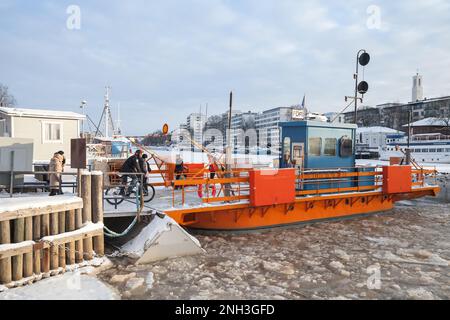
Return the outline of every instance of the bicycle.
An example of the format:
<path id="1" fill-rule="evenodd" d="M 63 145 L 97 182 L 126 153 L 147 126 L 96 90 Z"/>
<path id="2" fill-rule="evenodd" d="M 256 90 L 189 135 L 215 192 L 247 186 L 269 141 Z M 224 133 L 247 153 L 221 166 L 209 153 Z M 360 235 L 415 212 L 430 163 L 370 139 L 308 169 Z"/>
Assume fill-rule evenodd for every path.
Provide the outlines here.
<path id="1" fill-rule="evenodd" d="M 141 182 L 139 178 L 134 179 L 130 185 L 128 185 L 128 181 L 132 178 L 128 177 L 127 186 L 114 186 L 108 187 L 105 191 L 105 196 L 112 196 L 110 197 L 105 197 L 105 199 L 109 204 L 117 206 L 127 199 L 136 199 L 141 197 L 140 193 L 141 191 L 141 185 L 140 187 Z M 154 187 L 150 184 L 145 184 L 143 187 L 143 201 L 146 203 L 152 201 L 155 195 L 155 191 Z M 127 189 L 132 191 L 128 195 L 121 194 L 121 189 Z"/>

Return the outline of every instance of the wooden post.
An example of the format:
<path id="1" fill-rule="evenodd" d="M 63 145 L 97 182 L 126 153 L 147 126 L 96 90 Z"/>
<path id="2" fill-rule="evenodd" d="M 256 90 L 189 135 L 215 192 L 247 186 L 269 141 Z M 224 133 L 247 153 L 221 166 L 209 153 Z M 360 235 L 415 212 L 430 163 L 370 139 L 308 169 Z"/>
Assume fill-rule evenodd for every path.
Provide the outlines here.
<path id="1" fill-rule="evenodd" d="M 82 211 L 83 223 L 89 222 L 92 221 L 92 217 L 91 196 L 91 176 L 90 172 L 83 172 L 82 176 L 81 177 L 81 195 L 83 202 L 83 207 Z"/>
<path id="2" fill-rule="evenodd" d="M 87 237 L 89 238 L 84 239 L 83 243 L 84 253 L 84 258 L 87 260 L 92 260 L 93 258 L 93 238 L 91 237 Z"/>
<path id="3" fill-rule="evenodd" d="M 47 248 L 42 251 L 42 260 L 41 264 L 42 272 L 45 273 L 49 273 L 50 269 L 50 252 L 49 248 Z M 41 223 L 41 228 L 42 226 L 41 233 L 41 237 L 44 237 L 50 235 L 50 218 L 49 214 L 45 214 L 42 216 Z"/>
<path id="4" fill-rule="evenodd" d="M 91 172 L 83 172 L 81 178 L 81 193 L 83 201 L 83 207 L 82 212 L 83 224 L 90 222 L 92 222 L 92 208 L 91 199 L 92 195 L 91 184 Z M 89 237 L 83 240 L 84 258 L 90 261 L 93 257 L 93 248 L 92 237 Z"/>
<path id="5" fill-rule="evenodd" d="M 66 213 L 66 211 L 59 212 L 59 217 L 58 222 L 59 220 L 59 226 L 58 228 L 59 234 L 65 233 L 66 231 L 66 225 L 65 227 L 66 221 Z M 60 246 L 59 247 L 59 267 L 64 268 L 65 270 L 66 264 L 66 249 L 65 251 L 66 246 L 64 244 Z"/>
<path id="6" fill-rule="evenodd" d="M 33 218 L 33 240 L 38 242 L 41 238 L 41 216 L 36 216 L 34 217 Z M 41 274 L 41 250 L 35 250 L 33 253 L 33 269 L 35 274 L 37 275 Z"/>
<path id="7" fill-rule="evenodd" d="M 54 270 L 58 269 L 59 265 L 59 261 L 58 254 L 59 250 L 58 246 L 51 246 L 50 249 L 50 266 L 51 270 Z M 58 233 L 58 226 L 59 228 L 58 221 L 58 214 L 57 212 L 55 213 L 51 213 L 50 216 L 50 235 L 57 235 Z"/>
<path id="8" fill-rule="evenodd" d="M 14 231 L 13 237 L 14 239 L 13 243 L 19 243 L 24 241 L 25 234 L 24 227 L 24 218 L 19 218 L 14 220 L 13 219 Z M 23 255 L 21 254 L 16 256 L 12 257 L 13 279 L 14 281 L 21 280 L 23 277 Z"/>
<path id="9" fill-rule="evenodd" d="M 5 284 L 9 283 L 12 281 L 11 258 L 5 258 L 0 260 L 0 283 Z M 8 244 L 11 242 L 10 235 L 10 222 L 8 221 L 0 221 L 0 244 Z"/>
<path id="10" fill-rule="evenodd" d="M 94 223 L 103 223 L 103 174 L 92 174 L 91 183 L 92 181 L 92 215 Z M 94 250 L 97 255 L 104 256 L 104 239 L 103 235 L 94 237 Z"/>
<path id="11" fill-rule="evenodd" d="M 83 240 L 77 240 L 75 243 L 75 247 L 76 253 L 75 255 L 76 259 L 76 263 L 80 263 L 83 262 L 83 249 L 84 251 L 83 244 Z M 80 209 L 76 209 L 75 214 L 75 227 L 77 230 L 81 228 L 83 224 L 82 221 L 82 210 Z"/>
<path id="12" fill-rule="evenodd" d="M 28 253 L 24 254 L 24 277 L 28 278 L 32 276 L 33 274 L 33 252 Z M 33 218 L 31 217 L 26 217 L 25 220 L 25 241 L 32 240 L 33 240 Z"/>
<path id="13" fill-rule="evenodd" d="M 67 257 L 67 264 L 71 265 L 75 264 L 76 260 L 75 259 L 75 243 L 76 242 L 72 241 L 68 244 L 68 249 L 69 249 Z M 75 229 L 75 210 L 71 210 L 66 214 L 67 222 L 67 230 L 68 232 L 76 230 Z"/>

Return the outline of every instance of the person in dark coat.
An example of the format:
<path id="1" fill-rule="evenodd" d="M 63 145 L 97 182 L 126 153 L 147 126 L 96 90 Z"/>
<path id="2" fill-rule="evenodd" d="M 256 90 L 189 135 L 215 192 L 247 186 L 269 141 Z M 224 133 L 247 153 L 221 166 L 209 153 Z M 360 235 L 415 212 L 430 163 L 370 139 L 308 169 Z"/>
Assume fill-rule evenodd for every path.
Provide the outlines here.
<path id="1" fill-rule="evenodd" d="M 121 179 L 122 185 L 120 193 L 121 195 L 125 195 L 125 187 L 128 181 L 128 177 L 132 178 L 131 185 L 135 185 L 134 184 L 137 178 L 138 178 L 136 174 L 131 173 L 145 173 L 143 166 L 142 155 L 142 150 L 137 150 L 134 155 L 128 158 L 121 167 L 120 172 L 126 174 L 123 174 Z M 130 195 L 131 191 L 130 185 L 128 187 L 126 195 Z"/>
<path id="2" fill-rule="evenodd" d="M 177 180 L 184 178 L 185 180 L 186 176 L 184 173 L 187 171 L 187 167 L 184 164 L 184 162 L 181 156 L 177 154 L 176 158 L 175 169 L 174 168 L 175 178 Z M 176 186 L 174 190 L 181 189 L 181 187 L 180 186 Z"/>
<path id="3" fill-rule="evenodd" d="M 151 168 L 149 163 L 148 162 L 148 156 L 147 154 L 143 154 L 140 160 L 140 165 L 142 169 L 143 169 L 145 173 L 149 173 L 151 172 Z"/>
<path id="4" fill-rule="evenodd" d="M 148 156 L 147 154 L 143 154 L 143 155 L 140 162 L 141 169 L 142 168 L 146 174 L 143 178 L 144 185 L 143 183 L 144 191 L 144 193 L 146 193 L 148 189 L 148 177 L 147 175 L 151 173 L 152 170 L 150 165 L 148 162 Z"/>

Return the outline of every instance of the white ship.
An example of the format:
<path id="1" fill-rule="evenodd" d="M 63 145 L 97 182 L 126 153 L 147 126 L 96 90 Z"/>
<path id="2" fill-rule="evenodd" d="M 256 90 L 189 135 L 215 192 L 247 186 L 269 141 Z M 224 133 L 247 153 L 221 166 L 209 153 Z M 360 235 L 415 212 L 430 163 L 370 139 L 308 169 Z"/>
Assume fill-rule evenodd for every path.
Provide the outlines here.
<path id="1" fill-rule="evenodd" d="M 433 133 L 431 134 L 420 134 L 412 135 L 410 140 L 409 147 L 411 151 L 411 156 L 417 163 L 450 163 L 450 137 L 439 133 Z M 386 137 L 386 146 L 380 147 L 380 160 L 388 160 L 392 157 L 404 157 L 406 150 L 408 147 L 408 137 L 401 135 L 391 135 Z"/>

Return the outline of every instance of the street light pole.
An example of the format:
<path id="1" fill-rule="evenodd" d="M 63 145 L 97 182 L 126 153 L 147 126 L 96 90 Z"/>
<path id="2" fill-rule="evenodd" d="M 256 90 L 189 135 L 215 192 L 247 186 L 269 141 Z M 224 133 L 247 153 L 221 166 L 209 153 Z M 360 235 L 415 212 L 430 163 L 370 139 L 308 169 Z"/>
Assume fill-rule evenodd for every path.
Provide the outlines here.
<path id="1" fill-rule="evenodd" d="M 355 89 L 354 102 L 355 106 L 354 113 L 354 123 L 357 124 L 357 117 L 358 97 L 358 90 L 359 66 L 359 62 L 360 54 L 362 53 L 366 53 L 366 49 L 362 49 L 358 51 L 356 58 L 356 71 L 354 76 L 355 82 Z"/>
<path id="2" fill-rule="evenodd" d="M 84 135 L 84 120 L 85 122 L 84 117 L 81 122 L 81 130 L 80 137 L 83 137 Z M 85 114 L 84 109 L 86 105 L 86 101 L 82 101 L 81 104 L 80 109 L 81 107 L 83 116 L 85 116 Z"/>

